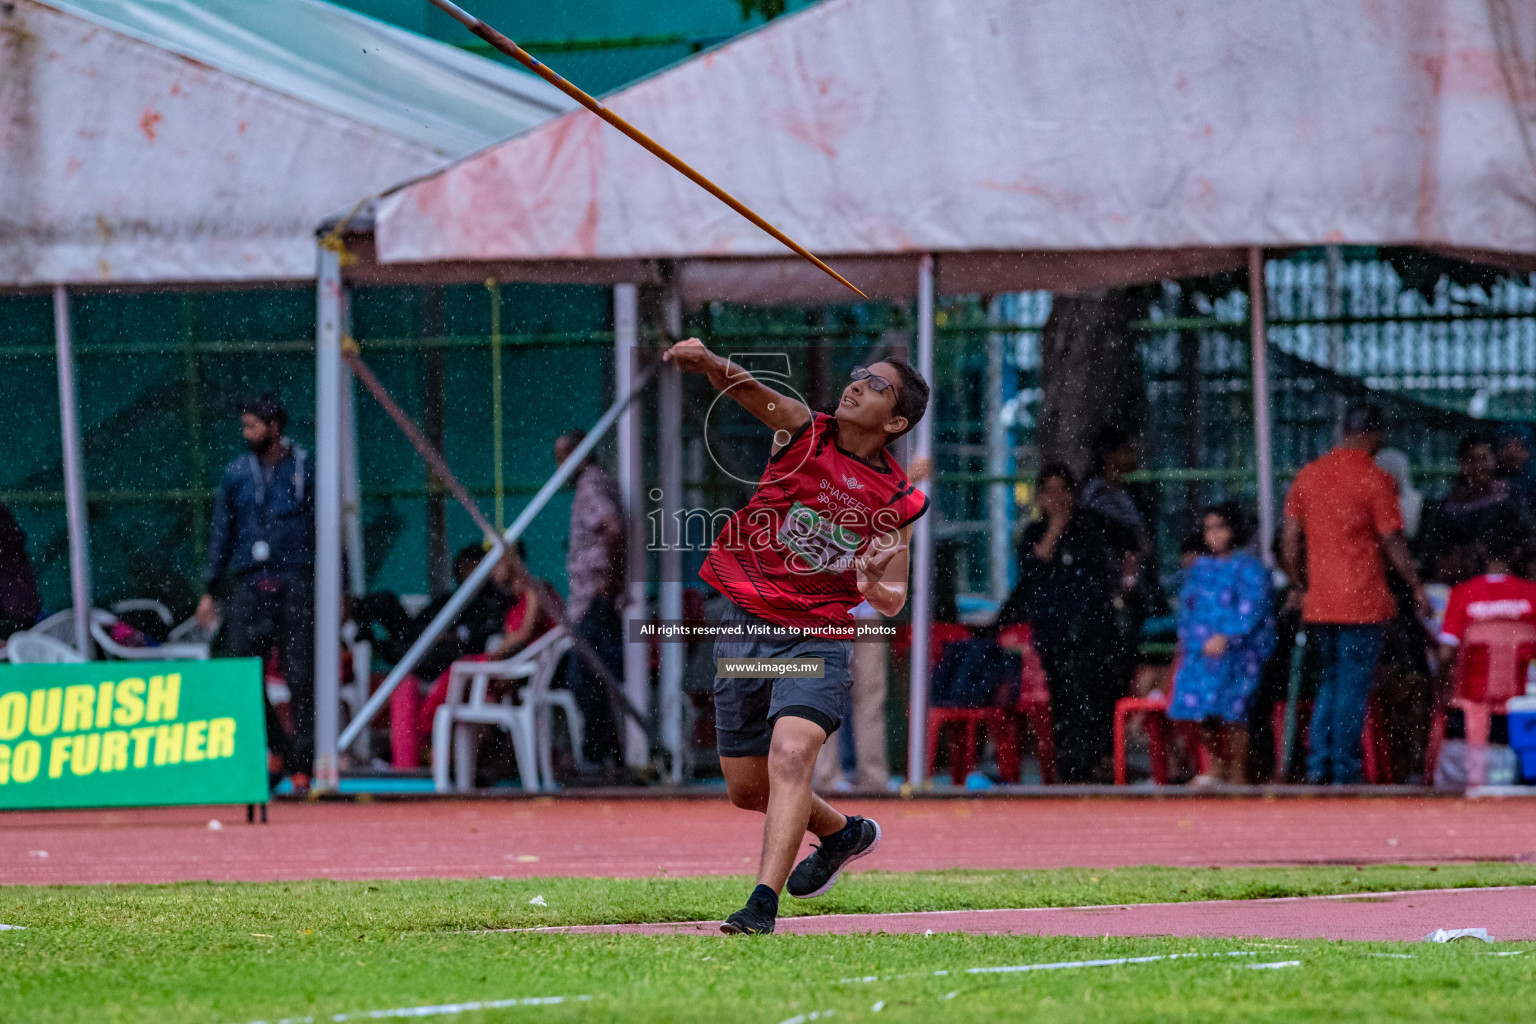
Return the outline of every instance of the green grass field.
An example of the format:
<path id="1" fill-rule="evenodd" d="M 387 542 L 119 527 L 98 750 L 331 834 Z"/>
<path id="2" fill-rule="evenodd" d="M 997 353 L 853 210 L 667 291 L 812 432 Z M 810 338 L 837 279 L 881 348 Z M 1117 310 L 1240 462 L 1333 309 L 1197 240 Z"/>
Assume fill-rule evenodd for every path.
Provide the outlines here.
<path id="1" fill-rule="evenodd" d="M 439 1004 L 560 997 L 566 1001 L 514 1005 L 425 1019 L 469 1021 L 738 1021 L 774 1024 L 790 1020 L 888 1021 L 1353 1020 L 1516 1021 L 1536 1016 L 1536 949 L 1477 943 L 1448 945 L 1215 940 L 917 936 L 640 937 L 478 933 L 474 930 L 560 924 L 717 918 L 740 904 L 750 886 L 746 878 L 545 879 L 349 883 L 184 884 L 163 886 L 19 887 L 0 888 L 0 921 L 26 928 L 0 933 L 0 1022 L 270 1022 Z M 1491 864 L 1420 868 L 1136 869 L 850 875 L 827 897 L 809 905 L 786 900 L 785 913 L 865 912 L 1171 901 L 1536 883 L 1536 865 Z M 1173 954 L 1179 957 L 1123 966 L 967 974 L 968 969 Z"/>

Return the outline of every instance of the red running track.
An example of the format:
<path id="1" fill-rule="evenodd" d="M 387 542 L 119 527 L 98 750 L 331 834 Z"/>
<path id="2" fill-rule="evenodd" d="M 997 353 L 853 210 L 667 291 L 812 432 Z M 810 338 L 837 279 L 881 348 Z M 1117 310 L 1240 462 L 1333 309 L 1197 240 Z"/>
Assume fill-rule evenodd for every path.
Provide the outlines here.
<path id="1" fill-rule="evenodd" d="M 239 808 L 177 808 L 101 811 L 15 812 L 0 814 L 0 884 L 479 877 L 699 875 L 749 873 L 757 859 L 762 818 L 730 807 L 723 799 L 547 799 L 273 804 L 269 825 L 247 825 Z M 949 868 L 1024 869 L 1145 865 L 1227 866 L 1339 863 L 1404 863 L 1536 859 L 1536 804 L 1521 800 L 1457 800 L 1441 798 L 1191 799 L 980 799 L 848 800 L 841 806 L 879 819 L 886 840 L 860 867 L 900 871 Z"/>
<path id="2" fill-rule="evenodd" d="M 879 914 L 843 914 L 779 918 L 776 932 L 800 934 L 885 934 L 962 933 L 991 935 L 1146 936 L 1315 939 L 1418 942 L 1438 928 L 1484 928 L 1498 942 L 1536 940 L 1536 887 L 1501 887 L 1340 896 L 1057 908 Z M 551 933 L 613 933 L 659 935 L 719 935 L 719 921 L 664 924 L 605 925 L 539 929 Z"/>

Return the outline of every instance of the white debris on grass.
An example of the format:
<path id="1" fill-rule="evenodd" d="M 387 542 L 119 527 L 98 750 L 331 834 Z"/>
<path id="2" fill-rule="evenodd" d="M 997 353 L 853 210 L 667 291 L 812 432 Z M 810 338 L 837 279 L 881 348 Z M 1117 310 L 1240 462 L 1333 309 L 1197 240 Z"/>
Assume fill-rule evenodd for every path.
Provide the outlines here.
<path id="1" fill-rule="evenodd" d="M 537 895 L 528 901 L 530 905 L 546 907 L 547 903 L 542 895 Z"/>
<path id="2" fill-rule="evenodd" d="M 803 1024 L 832 1017 L 835 1013 L 834 1009 L 833 1010 L 815 1011 L 797 1015 L 780 1022 L 780 1024 Z"/>
<path id="3" fill-rule="evenodd" d="M 1247 969 L 1259 970 L 1270 969 L 1279 969 L 1300 966 L 1302 962 L 1298 960 L 1285 961 L 1262 963 L 1254 963 L 1241 965 Z"/>
<path id="4" fill-rule="evenodd" d="M 881 1012 L 885 1006 L 885 1002 L 883 1000 L 875 1002 L 871 1008 L 871 1012 Z"/>
<path id="5" fill-rule="evenodd" d="M 1466 939 L 1474 939 L 1489 943 L 1494 941 L 1485 928 L 1463 928 L 1459 929 L 1437 929 L 1424 937 L 1423 942 L 1444 943 Z"/>
<path id="6" fill-rule="evenodd" d="M 573 996 L 530 997 L 483 1001 L 339 1013 L 322 1019 L 340 1024 L 351 1021 L 455 1015 L 480 1011 L 525 1006 L 542 1006 L 591 1001 L 595 998 L 590 995 Z M 317 1024 L 316 1016 L 304 1016 L 250 1022 L 253 1024 Z"/>
<path id="7" fill-rule="evenodd" d="M 9 924 L 0 924 L 0 931 L 19 930 L 25 930 L 26 926 L 13 925 Z"/>

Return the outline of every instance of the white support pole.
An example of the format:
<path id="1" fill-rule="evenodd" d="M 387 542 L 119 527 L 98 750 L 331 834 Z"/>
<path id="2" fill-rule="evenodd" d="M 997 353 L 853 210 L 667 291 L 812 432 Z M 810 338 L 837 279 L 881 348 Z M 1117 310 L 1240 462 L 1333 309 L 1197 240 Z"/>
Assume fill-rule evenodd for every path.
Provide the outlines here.
<path id="1" fill-rule="evenodd" d="M 56 349 L 67 522 L 75 647 L 87 660 L 94 657 L 94 646 L 89 629 L 92 598 L 89 551 L 88 520 L 83 460 L 83 443 L 80 433 L 75 385 L 71 321 L 68 295 L 64 285 L 58 284 L 53 289 Z"/>
<path id="2" fill-rule="evenodd" d="M 340 618 L 342 591 L 341 412 L 343 301 L 339 255 L 333 250 L 320 245 L 318 255 L 315 472 L 315 678 L 315 757 L 312 783 L 318 791 L 334 791 L 339 785 L 338 749 L 340 662 Z"/>
<path id="3" fill-rule="evenodd" d="M 1273 456 L 1271 440 L 1271 403 L 1267 357 L 1264 262 L 1263 249 L 1253 246 L 1249 251 L 1250 330 L 1257 481 L 1257 494 L 1260 555 L 1266 565 L 1273 566 L 1273 545 L 1275 534 L 1275 489 Z"/>
<path id="4" fill-rule="evenodd" d="M 1011 432 L 1002 425 L 1006 335 L 999 330 L 987 334 L 986 428 L 985 435 L 987 471 L 990 476 L 1001 477 L 1010 473 Z M 1010 591 L 1010 576 L 1013 488 L 1008 483 L 994 482 L 988 485 L 989 555 L 989 591 L 992 598 L 1002 602 Z M 1004 298 L 998 296 L 990 301 L 987 312 L 989 322 L 998 327 L 1002 327 Z"/>
<path id="5" fill-rule="evenodd" d="M 357 410 L 355 396 L 355 378 L 349 366 L 343 365 L 341 369 L 340 402 L 340 437 L 341 501 L 347 592 L 355 598 L 366 594 L 366 572 L 364 558 L 361 509 L 360 463 L 358 445 Z M 351 313 L 350 290 L 343 289 L 343 332 L 349 338 L 351 333 Z"/>
<path id="6" fill-rule="evenodd" d="M 659 619 L 679 621 L 683 617 L 681 572 L 682 518 L 682 376 L 675 364 L 668 363 L 660 370 L 658 400 L 658 440 L 660 452 L 662 543 L 659 559 Z M 683 645 L 672 643 L 660 644 L 660 676 L 658 692 L 658 731 L 660 742 L 671 754 L 670 782 L 682 782 L 682 713 Z M 682 340 L 682 298 L 674 285 L 668 288 L 662 308 L 667 342 Z"/>
<path id="7" fill-rule="evenodd" d="M 912 533 L 911 610 L 911 663 L 908 750 L 908 779 L 913 788 L 922 785 L 926 774 L 926 721 L 929 687 L 929 652 L 932 617 L 933 510 L 930 506 L 929 512 L 917 520 Z M 934 309 L 934 261 L 932 255 L 924 255 L 920 260 L 918 276 L 916 370 L 933 386 Z M 931 402 L 929 409 L 912 432 L 914 458 L 932 458 L 934 409 Z M 936 490 L 930 481 L 919 486 L 930 495 Z"/>
<path id="8" fill-rule="evenodd" d="M 626 697 L 643 715 L 649 707 L 649 653 L 647 645 L 629 642 L 629 620 L 646 617 L 648 561 L 644 511 L 645 495 L 642 452 L 643 440 L 643 416 L 640 404 L 631 401 L 617 422 L 618 482 L 625 505 L 628 528 L 627 559 L 627 602 L 623 614 L 625 620 L 623 674 Z M 639 322 L 638 285 L 625 283 L 614 286 L 615 349 L 615 371 L 616 393 L 624 396 L 632 391 L 638 366 Z M 625 718 L 625 762 L 632 767 L 642 768 L 650 762 L 646 733 L 634 721 Z"/>

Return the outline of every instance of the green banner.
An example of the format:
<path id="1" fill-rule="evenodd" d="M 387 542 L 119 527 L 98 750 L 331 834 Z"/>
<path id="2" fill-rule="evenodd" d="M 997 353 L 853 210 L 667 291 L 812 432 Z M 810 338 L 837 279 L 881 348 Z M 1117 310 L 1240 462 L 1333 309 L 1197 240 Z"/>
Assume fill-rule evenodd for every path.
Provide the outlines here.
<path id="1" fill-rule="evenodd" d="M 264 803 L 268 798 L 264 695 L 258 658 L 168 662 L 128 661 L 0 666 L 0 809 L 30 809 L 202 804 Z"/>

